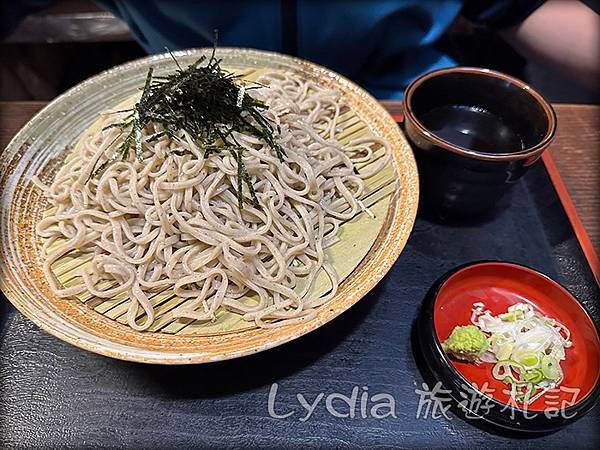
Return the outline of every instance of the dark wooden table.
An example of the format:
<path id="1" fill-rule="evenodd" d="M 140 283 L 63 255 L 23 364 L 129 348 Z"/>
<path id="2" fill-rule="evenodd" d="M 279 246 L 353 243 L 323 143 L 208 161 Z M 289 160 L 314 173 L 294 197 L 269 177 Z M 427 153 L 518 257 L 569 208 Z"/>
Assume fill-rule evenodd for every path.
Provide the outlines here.
<path id="1" fill-rule="evenodd" d="M 578 213 L 597 251 L 600 251 L 600 106 L 588 105 L 556 104 L 555 108 L 558 116 L 558 131 L 556 140 L 551 149 L 551 153 L 572 197 Z M 4 148 L 17 131 L 38 111 L 45 106 L 46 102 L 0 102 L 0 149 Z M 383 101 L 384 106 L 393 113 L 401 112 L 401 103 L 396 101 Z"/>

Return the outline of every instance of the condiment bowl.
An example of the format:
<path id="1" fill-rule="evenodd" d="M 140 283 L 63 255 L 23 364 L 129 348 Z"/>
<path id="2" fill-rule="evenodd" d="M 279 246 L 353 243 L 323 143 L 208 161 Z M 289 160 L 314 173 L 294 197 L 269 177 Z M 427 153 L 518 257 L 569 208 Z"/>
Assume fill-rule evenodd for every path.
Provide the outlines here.
<path id="1" fill-rule="evenodd" d="M 600 340 L 596 325 L 581 303 L 562 286 L 547 276 L 530 268 L 513 263 L 488 261 L 464 265 L 442 276 L 430 290 L 424 301 L 415 331 L 427 375 L 434 381 L 439 381 L 460 406 L 461 412 L 469 418 L 479 418 L 496 426 L 520 432 L 545 432 L 560 428 L 581 417 L 593 407 L 600 394 Z M 561 362 L 564 378 L 558 387 L 548 391 L 527 406 L 515 402 L 511 397 L 508 385 L 494 378 L 492 374 L 493 363 L 466 363 L 451 358 L 443 351 L 441 343 L 446 340 L 456 326 L 470 324 L 472 305 L 476 302 L 483 302 L 493 315 L 505 312 L 509 306 L 521 302 L 528 303 L 545 316 L 553 318 L 567 327 L 571 333 L 572 346 L 566 350 L 566 359 Z"/>

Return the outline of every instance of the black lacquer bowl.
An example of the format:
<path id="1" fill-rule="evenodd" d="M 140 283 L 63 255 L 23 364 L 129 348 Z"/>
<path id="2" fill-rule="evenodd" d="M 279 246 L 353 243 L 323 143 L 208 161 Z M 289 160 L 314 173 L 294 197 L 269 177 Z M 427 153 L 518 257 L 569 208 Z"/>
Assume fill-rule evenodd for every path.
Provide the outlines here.
<path id="1" fill-rule="evenodd" d="M 462 219 L 485 215 L 508 205 L 510 188 L 538 159 L 555 137 L 556 117 L 552 108 L 542 96 L 522 81 L 502 73 L 480 68 L 457 67 L 434 71 L 419 77 L 407 87 L 404 100 L 405 132 L 412 145 L 418 165 L 421 188 L 421 204 L 425 213 L 443 219 Z"/>

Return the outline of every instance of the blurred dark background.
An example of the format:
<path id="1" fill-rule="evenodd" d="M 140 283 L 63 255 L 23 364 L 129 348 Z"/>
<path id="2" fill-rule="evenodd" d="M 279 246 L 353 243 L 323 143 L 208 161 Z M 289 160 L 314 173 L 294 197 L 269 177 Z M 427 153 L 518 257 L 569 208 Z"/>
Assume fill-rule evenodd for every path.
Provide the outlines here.
<path id="1" fill-rule="evenodd" d="M 29 15 L 7 36 L 0 42 L 0 100 L 49 100 L 82 80 L 103 70 L 132 59 L 144 56 L 145 52 L 133 39 L 126 24 L 88 0 L 62 0 L 54 2 L 52 6 Z M 461 64 L 486 67 L 506 72 L 529 82 L 549 100 L 553 102 L 582 103 L 600 103 L 600 94 L 591 92 L 549 70 L 524 59 L 499 37 L 491 31 L 474 26 L 460 17 L 446 35 L 437 45 L 443 48 Z"/>

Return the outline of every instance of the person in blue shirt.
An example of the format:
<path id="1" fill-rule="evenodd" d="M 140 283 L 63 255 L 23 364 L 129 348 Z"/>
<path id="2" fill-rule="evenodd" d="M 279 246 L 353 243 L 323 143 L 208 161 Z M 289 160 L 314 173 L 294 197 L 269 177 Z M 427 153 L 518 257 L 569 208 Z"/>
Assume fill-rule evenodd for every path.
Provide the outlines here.
<path id="1" fill-rule="evenodd" d="M 405 86 L 418 75 L 434 69 L 456 65 L 452 58 L 436 48 L 435 44 L 459 15 L 473 22 L 499 31 L 515 48 L 529 57 L 558 68 L 575 80 L 597 90 L 600 77 L 600 18 L 595 12 L 579 0 L 263 0 L 96 0 L 100 4 L 127 22 L 136 39 L 148 53 L 163 53 L 166 47 L 171 50 L 212 45 L 214 29 L 219 29 L 219 46 L 249 47 L 282 52 L 316 62 L 348 76 L 380 98 L 401 98 Z M 43 3 L 47 0 L 28 0 L 33 3 Z"/>
<path id="2" fill-rule="evenodd" d="M 505 36 L 519 49 L 563 68 L 575 78 L 594 88 L 599 70 L 600 23 L 597 14 L 577 0 L 401 0 L 356 0 L 350 1 L 282 0 L 227 1 L 219 0 L 100 0 L 99 3 L 126 21 L 142 46 L 150 53 L 164 52 L 165 47 L 177 49 L 211 45 L 214 29 L 219 29 L 219 45 L 249 47 L 277 51 L 298 56 L 322 64 L 351 78 L 380 98 L 400 98 L 406 85 L 418 75 L 434 69 L 456 65 L 455 61 L 433 46 L 459 14 L 476 23 L 504 31 Z"/>

